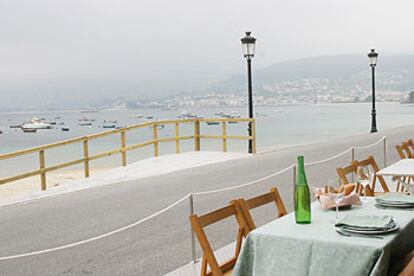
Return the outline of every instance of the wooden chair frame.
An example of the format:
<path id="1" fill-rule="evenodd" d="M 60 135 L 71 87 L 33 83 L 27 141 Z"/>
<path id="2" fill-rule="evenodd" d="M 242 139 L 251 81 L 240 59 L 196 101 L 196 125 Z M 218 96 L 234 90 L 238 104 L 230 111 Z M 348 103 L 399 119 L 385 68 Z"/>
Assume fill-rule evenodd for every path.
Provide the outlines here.
<path id="1" fill-rule="evenodd" d="M 414 157 L 414 141 L 412 139 L 408 139 L 410 140 L 406 140 L 408 141 L 406 142 L 409 150 L 410 150 L 412 156 Z"/>
<path id="2" fill-rule="evenodd" d="M 243 215 L 239 212 L 234 203 L 227 206 L 201 216 L 195 215 L 190 215 L 190 221 L 193 229 L 199 241 L 199 243 L 203 253 L 201 267 L 201 276 L 208 276 L 212 275 L 217 276 L 221 276 L 232 269 L 236 262 L 241 249 L 243 237 L 246 237 L 250 230 L 248 227 Z M 223 220 L 232 216 L 235 217 L 239 226 L 237 237 L 235 253 L 233 257 L 221 264 L 219 264 L 215 256 L 212 248 L 208 240 L 205 232 L 203 228 L 222 220 Z M 207 271 L 207 266 L 211 267 L 208 273 Z"/>
<path id="3" fill-rule="evenodd" d="M 356 174 L 358 168 L 357 161 L 353 161 L 350 165 L 342 168 L 342 167 L 337 168 L 336 170 L 339 177 L 340 178 L 343 185 L 349 184 L 351 183 L 348 178 L 347 175 L 350 174 Z M 357 183 L 354 191 L 360 195 L 364 194 L 363 193 L 363 187 L 358 183 Z"/>
<path id="4" fill-rule="evenodd" d="M 337 172 L 343 183 L 346 184 L 350 183 L 347 177 L 347 174 L 356 173 L 358 167 L 371 167 L 374 173 L 372 184 L 371 186 L 367 188 L 366 195 L 369 196 L 374 196 L 375 192 L 375 188 L 377 180 L 378 180 L 384 192 L 386 193 L 390 192 L 388 186 L 383 176 L 377 175 L 375 174 L 379 171 L 379 167 L 375 160 L 373 156 L 369 155 L 367 159 L 359 161 L 355 160 L 349 166 L 342 168 L 337 168 Z M 358 193 L 362 194 L 362 187 L 357 187 Z"/>
<path id="5" fill-rule="evenodd" d="M 368 188 L 370 188 L 372 192 L 373 196 L 375 192 L 375 188 L 377 180 L 377 178 L 385 194 L 386 193 L 390 192 L 390 191 L 386 182 L 382 175 L 376 175 L 376 174 L 380 169 L 373 156 L 369 155 L 367 159 L 360 161 L 356 161 L 357 168 L 358 167 L 366 167 L 370 166 L 373 170 L 374 174 L 373 177 L 372 186 Z"/>
<path id="6" fill-rule="evenodd" d="M 404 151 L 402 144 L 398 144 L 395 146 L 398 153 L 401 159 L 405 159 L 408 158 L 408 154 L 405 152 Z"/>
<path id="7" fill-rule="evenodd" d="M 282 199 L 276 187 L 273 187 L 270 192 L 263 194 L 247 200 L 241 198 L 235 201 L 236 206 L 241 214 L 242 213 L 244 217 L 248 227 L 249 227 L 250 231 L 256 229 L 256 225 L 255 224 L 252 216 L 250 210 L 269 203 L 274 202 L 278 211 L 277 218 L 279 218 L 287 214 L 287 212 Z"/>

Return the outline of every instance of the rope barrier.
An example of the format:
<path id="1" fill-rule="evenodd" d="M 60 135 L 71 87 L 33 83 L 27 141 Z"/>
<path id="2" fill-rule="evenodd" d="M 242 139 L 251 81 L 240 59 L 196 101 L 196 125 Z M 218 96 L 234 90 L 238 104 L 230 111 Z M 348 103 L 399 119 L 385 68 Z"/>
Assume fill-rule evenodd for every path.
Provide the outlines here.
<path id="1" fill-rule="evenodd" d="M 229 187 L 220 189 L 207 191 L 203 192 L 197 192 L 191 194 L 195 195 L 202 195 L 215 193 L 227 191 L 236 189 L 241 188 L 255 184 L 271 178 L 281 174 L 285 172 L 294 167 L 294 165 L 292 165 L 282 170 L 264 177 L 245 183 L 240 185 L 234 186 Z"/>
<path id="2" fill-rule="evenodd" d="M 358 149 L 365 149 L 375 146 L 379 144 L 387 138 L 384 135 L 381 139 L 376 142 L 373 143 L 369 145 L 363 146 L 356 146 L 353 148 Z"/>
<path id="3" fill-rule="evenodd" d="M 306 162 L 305 166 L 310 166 L 319 164 L 327 162 L 335 159 L 351 151 L 352 151 L 352 147 L 348 149 L 343 152 L 340 153 L 334 156 L 318 161 L 307 163 Z"/>
<path id="4" fill-rule="evenodd" d="M 0 257 L 0 261 L 10 260 L 37 255 L 53 252 L 74 247 L 80 245 L 92 242 L 124 231 L 128 229 L 138 225 L 163 213 L 169 210 L 185 200 L 189 198 L 190 194 L 189 194 L 171 204 L 163 209 L 151 215 L 137 221 L 128 225 L 106 233 L 87 239 L 68 244 L 47 249 L 25 253 L 13 255 L 8 256 Z"/>
<path id="5" fill-rule="evenodd" d="M 87 239 L 64 245 L 42 250 L 35 251 L 13 255 L 8 256 L 0 257 L 0 261 L 10 260 L 15 259 L 32 256 L 48 253 L 70 248 L 81 245 L 89 243 L 119 233 L 136 226 L 155 217 L 164 213 L 173 208 L 185 200 L 189 198 L 193 195 L 202 195 L 222 192 L 250 186 L 271 178 L 281 174 L 295 167 L 295 164 L 288 167 L 277 172 L 252 181 L 239 185 L 210 191 L 190 193 L 178 200 L 159 211 L 156 212 L 146 217 L 128 225 L 124 226 L 112 231 Z M 309 166 L 326 162 L 330 161 L 343 155 L 353 149 L 352 147 L 341 153 L 323 160 L 308 163 L 305 165 Z M 372 144 L 365 146 L 358 146 L 353 148 L 365 149 L 377 145 L 385 139 L 385 136 L 378 141 Z"/>

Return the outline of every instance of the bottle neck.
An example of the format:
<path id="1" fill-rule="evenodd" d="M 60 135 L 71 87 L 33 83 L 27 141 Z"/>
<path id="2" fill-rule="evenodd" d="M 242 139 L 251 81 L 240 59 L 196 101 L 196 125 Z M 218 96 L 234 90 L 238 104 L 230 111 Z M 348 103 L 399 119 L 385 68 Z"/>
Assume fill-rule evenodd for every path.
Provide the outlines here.
<path id="1" fill-rule="evenodd" d="M 297 181 L 296 185 L 303 185 L 307 186 L 307 182 L 305 172 L 304 160 L 303 156 L 299 156 L 298 158 L 297 177 Z"/>

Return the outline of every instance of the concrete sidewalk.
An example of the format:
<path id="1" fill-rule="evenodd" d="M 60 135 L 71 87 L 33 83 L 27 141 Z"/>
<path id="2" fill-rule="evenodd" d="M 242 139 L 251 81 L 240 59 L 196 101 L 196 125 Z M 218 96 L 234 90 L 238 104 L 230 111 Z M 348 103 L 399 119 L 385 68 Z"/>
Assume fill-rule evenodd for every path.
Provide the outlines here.
<path id="1" fill-rule="evenodd" d="M 120 167 L 101 172 L 93 175 L 88 178 L 81 178 L 83 179 L 69 181 L 61 185 L 49 187 L 46 191 L 29 192 L 24 190 L 20 193 L 14 192 L 8 196 L 7 191 L 2 191 L 0 198 L 0 206 L 48 197 L 107 185 L 114 184 L 162 175 L 174 172 L 218 163 L 243 158 L 247 158 L 252 155 L 241 153 L 233 153 L 213 152 L 202 151 L 198 152 L 187 152 L 179 154 L 173 154 L 150 158 L 133 163 L 125 167 Z"/>

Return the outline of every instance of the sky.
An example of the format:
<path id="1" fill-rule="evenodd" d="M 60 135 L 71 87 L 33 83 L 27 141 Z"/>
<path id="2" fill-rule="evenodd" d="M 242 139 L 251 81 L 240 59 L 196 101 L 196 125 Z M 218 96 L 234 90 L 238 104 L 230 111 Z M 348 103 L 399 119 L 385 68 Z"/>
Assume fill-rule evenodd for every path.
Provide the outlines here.
<path id="1" fill-rule="evenodd" d="M 187 0 L 164 1 L 156 0 L 35 0 L 0 0 L 0 103 L 21 101 L 33 99 L 70 101 L 108 96 L 136 95 L 144 97 L 155 95 L 166 95 L 187 89 L 199 87 L 245 72 L 245 62 L 241 54 L 240 39 L 248 30 L 257 38 L 257 50 L 253 63 L 254 69 L 260 69 L 276 62 L 313 56 L 355 53 L 367 53 L 372 46 L 381 54 L 414 53 L 414 35 L 412 37 L 414 1 L 410 0 L 288 0 L 257 0 L 253 1 L 237 0 L 211 0 L 207 1 Z"/>

